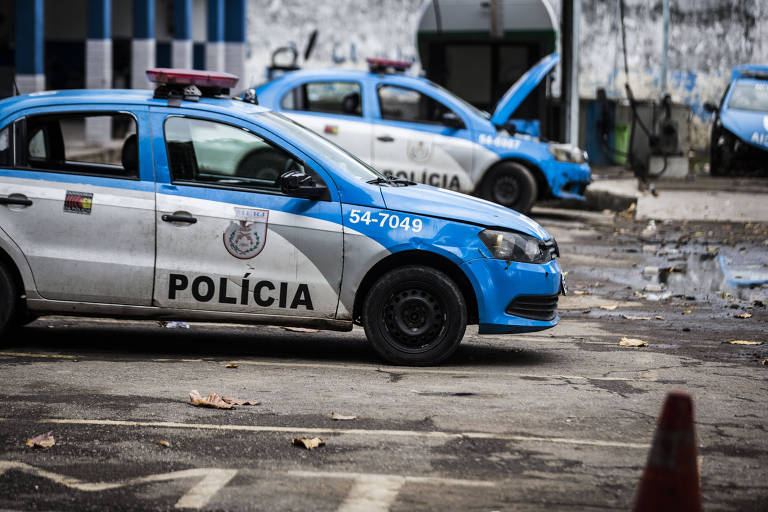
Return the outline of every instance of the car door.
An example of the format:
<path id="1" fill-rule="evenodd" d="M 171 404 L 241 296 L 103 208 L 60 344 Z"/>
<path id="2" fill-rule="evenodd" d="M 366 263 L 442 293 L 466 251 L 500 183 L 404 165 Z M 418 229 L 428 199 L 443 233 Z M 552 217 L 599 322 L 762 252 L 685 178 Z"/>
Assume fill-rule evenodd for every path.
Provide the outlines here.
<path id="1" fill-rule="evenodd" d="M 280 100 L 281 111 L 287 116 L 339 145 L 367 163 L 372 164 L 372 127 L 369 120 L 364 116 L 366 106 L 361 83 L 356 81 L 320 79 L 307 81 L 290 89 Z"/>
<path id="2" fill-rule="evenodd" d="M 193 117 L 180 115 L 178 109 L 152 108 L 156 166 L 158 170 L 156 225 L 158 234 L 154 304 L 167 308 L 269 315 L 334 318 L 337 309 L 342 267 L 342 244 L 341 211 L 337 193 L 331 188 L 329 197 L 317 200 L 286 196 L 280 190 L 278 178 L 286 170 L 302 169 L 320 181 L 331 181 L 321 169 L 305 155 L 256 125 L 231 118 L 213 113 L 202 113 Z"/>
<path id="3" fill-rule="evenodd" d="M 416 89 L 394 84 L 383 83 L 378 85 L 376 93 L 378 108 L 373 130 L 373 165 L 383 173 L 430 185 L 471 193 L 473 187 L 471 175 L 474 145 L 465 123 L 457 113 L 439 101 Z M 446 114 L 452 115 L 453 126 L 449 125 L 445 119 Z"/>
<path id="4" fill-rule="evenodd" d="M 11 165 L 0 167 L 0 226 L 22 251 L 30 266 L 37 291 L 42 298 L 54 300 L 126 305 L 150 305 L 154 273 L 155 240 L 154 181 L 150 148 L 148 108 L 133 107 L 117 110 L 111 105 L 73 110 L 69 107 L 49 107 L 29 110 L 3 131 L 6 142 L 14 129 L 15 158 Z M 86 124 L 101 126 L 105 135 L 94 141 L 86 137 Z"/>

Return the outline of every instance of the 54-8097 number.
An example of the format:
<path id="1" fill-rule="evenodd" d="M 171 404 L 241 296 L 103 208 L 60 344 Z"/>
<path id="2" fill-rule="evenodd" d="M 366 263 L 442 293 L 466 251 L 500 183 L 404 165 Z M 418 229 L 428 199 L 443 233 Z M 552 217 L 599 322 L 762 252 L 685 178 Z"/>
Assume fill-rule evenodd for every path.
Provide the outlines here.
<path id="1" fill-rule="evenodd" d="M 418 233 L 423 229 L 423 223 L 421 219 L 415 218 L 412 219 L 410 216 L 402 216 L 381 212 L 372 215 L 371 211 L 362 212 L 361 210 L 354 209 L 349 211 L 349 220 L 350 224 L 365 223 L 366 225 L 377 224 L 382 228 L 401 229 Z"/>

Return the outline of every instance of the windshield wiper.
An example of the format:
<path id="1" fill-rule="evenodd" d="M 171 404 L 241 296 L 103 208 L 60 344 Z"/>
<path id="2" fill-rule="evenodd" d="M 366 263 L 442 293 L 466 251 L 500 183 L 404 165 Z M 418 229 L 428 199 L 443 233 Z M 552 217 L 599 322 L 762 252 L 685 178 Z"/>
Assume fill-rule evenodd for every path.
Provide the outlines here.
<path id="1" fill-rule="evenodd" d="M 383 177 L 378 177 L 372 180 L 367 181 L 367 183 L 372 184 L 377 184 L 381 185 L 383 184 L 393 186 L 403 186 L 416 185 L 417 183 L 403 178 L 391 176 L 385 176 Z"/>

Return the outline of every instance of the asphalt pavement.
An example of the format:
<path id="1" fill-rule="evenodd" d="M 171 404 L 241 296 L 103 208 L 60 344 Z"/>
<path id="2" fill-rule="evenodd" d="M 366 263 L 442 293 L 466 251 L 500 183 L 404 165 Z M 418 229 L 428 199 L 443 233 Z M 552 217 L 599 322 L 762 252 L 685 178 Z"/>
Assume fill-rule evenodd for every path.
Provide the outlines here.
<path id="1" fill-rule="evenodd" d="M 201 324 L 172 329 L 158 323 L 65 317 L 43 317 L 0 343 L 0 510 L 326 510 L 330 511 L 427 510 L 630 510 L 665 394 L 676 389 L 693 395 L 703 500 L 706 510 L 768 510 L 768 408 L 764 405 L 768 386 L 768 285 L 740 286 L 726 280 L 722 268 L 762 270 L 768 248 L 768 225 L 759 223 L 649 222 L 620 215 L 541 209 L 533 214 L 558 239 L 571 293 L 560 302 L 561 324 L 537 334 L 480 337 L 470 328 L 457 353 L 442 366 L 425 368 L 392 367 L 377 359 L 358 327 L 350 333 L 296 331 L 278 327 Z M 262 404 L 225 410 L 200 408 L 187 404 L 190 390 L 257 400 Z M 46 449 L 28 448 L 27 438 L 52 430 L 56 445 Z M 310 451 L 291 445 L 297 437 L 320 437 L 326 445 Z M 648 347 L 619 347 L 621 337 L 642 339 Z M 356 419 L 332 420 L 333 413 Z M 733 339 L 764 344 L 732 344 Z"/>

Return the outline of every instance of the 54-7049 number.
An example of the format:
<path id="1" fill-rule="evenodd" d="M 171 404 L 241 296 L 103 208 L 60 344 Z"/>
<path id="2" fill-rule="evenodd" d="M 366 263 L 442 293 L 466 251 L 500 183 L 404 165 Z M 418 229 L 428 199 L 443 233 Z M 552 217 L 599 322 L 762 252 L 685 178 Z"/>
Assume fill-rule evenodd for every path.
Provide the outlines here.
<path id="1" fill-rule="evenodd" d="M 421 219 L 415 218 L 412 219 L 410 216 L 402 216 L 381 212 L 372 215 L 371 211 L 362 212 L 361 210 L 354 209 L 349 211 L 349 220 L 350 224 L 365 223 L 366 225 L 377 224 L 382 228 L 401 229 L 418 233 L 423 229 L 423 223 Z"/>

